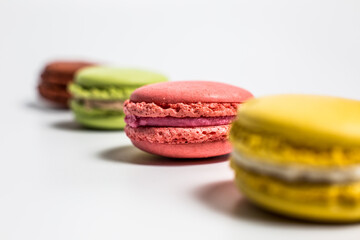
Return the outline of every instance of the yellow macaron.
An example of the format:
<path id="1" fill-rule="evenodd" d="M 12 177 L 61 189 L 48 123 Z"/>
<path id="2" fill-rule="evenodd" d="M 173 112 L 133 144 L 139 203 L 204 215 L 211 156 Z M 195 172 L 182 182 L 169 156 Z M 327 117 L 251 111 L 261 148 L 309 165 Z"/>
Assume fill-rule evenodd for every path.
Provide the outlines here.
<path id="1" fill-rule="evenodd" d="M 238 117 L 231 128 L 230 139 L 234 146 L 234 150 L 230 166 L 235 170 L 237 185 L 246 196 L 255 203 L 271 211 L 293 217 L 307 220 L 333 222 L 347 222 L 360 220 L 360 101 L 351 100 L 342 98 L 310 95 L 276 95 L 249 100 L 238 110 Z"/>

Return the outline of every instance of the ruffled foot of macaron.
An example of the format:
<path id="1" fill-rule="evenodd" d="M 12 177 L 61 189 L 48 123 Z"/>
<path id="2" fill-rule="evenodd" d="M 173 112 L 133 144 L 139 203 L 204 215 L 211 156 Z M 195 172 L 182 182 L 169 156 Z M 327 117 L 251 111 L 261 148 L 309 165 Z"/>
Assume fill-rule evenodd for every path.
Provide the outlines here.
<path id="1" fill-rule="evenodd" d="M 232 148 L 228 140 L 228 136 L 231 122 L 234 120 L 238 108 L 240 104 L 252 97 L 251 93 L 244 89 L 230 85 L 216 82 L 198 81 L 178 81 L 172 82 L 153 84 L 137 89 L 124 104 L 125 120 L 127 124 L 125 131 L 127 135 L 131 140 L 134 145 L 140 149 L 150 153 L 167 157 L 178 158 L 202 158 L 218 156 L 230 153 Z"/>

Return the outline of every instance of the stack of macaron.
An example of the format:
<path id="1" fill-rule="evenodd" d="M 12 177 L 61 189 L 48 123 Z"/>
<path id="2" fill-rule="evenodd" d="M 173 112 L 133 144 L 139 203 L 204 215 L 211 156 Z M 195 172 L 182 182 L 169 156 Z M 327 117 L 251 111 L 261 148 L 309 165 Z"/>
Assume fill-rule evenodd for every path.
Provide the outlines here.
<path id="1" fill-rule="evenodd" d="M 231 123 L 235 117 L 240 104 L 252 97 L 251 93 L 244 89 L 223 83 L 202 81 L 175 81 L 170 82 L 154 84 L 142 87 L 134 91 L 129 100 L 125 101 L 124 108 L 126 116 L 125 120 L 127 124 L 125 130 L 127 135 L 131 140 L 135 146 L 147 152 L 163 156 L 175 158 L 201 158 L 217 156 L 227 154 L 231 152 L 231 148 L 228 138 Z"/>
<path id="2" fill-rule="evenodd" d="M 74 77 L 75 73 L 82 68 L 93 65 L 93 63 L 81 61 L 55 61 L 46 65 L 40 76 L 40 82 L 38 86 L 39 94 L 45 99 L 57 106 L 62 107 L 68 107 L 68 102 L 70 98 L 70 94 L 67 90 L 68 84 L 72 82 Z"/>
<path id="3" fill-rule="evenodd" d="M 124 101 L 129 98 L 131 93 L 136 89 L 142 86 L 153 83 L 168 81 L 164 75 L 144 70 L 119 68 L 104 66 L 94 66 L 83 69 L 76 74 L 75 81 L 69 86 L 69 90 L 72 95 L 71 108 L 75 115 L 76 120 L 81 124 L 89 128 L 104 129 L 123 129 L 125 124 L 124 120 L 123 105 Z"/>
<path id="4" fill-rule="evenodd" d="M 343 98 L 307 95 L 276 95 L 250 100 L 239 109 L 238 119 L 233 124 L 230 138 L 235 148 L 232 159 L 231 164 L 236 174 L 236 183 L 243 193 L 252 201 L 262 207 L 271 211 L 292 217 L 308 220 L 332 222 L 360 221 L 360 102 Z"/>
<path id="5" fill-rule="evenodd" d="M 250 92 L 242 88 L 218 82 L 200 81 L 179 81 L 167 82 L 167 78 L 161 74 L 143 70 L 99 66 L 86 62 L 71 62 L 61 61 L 48 64 L 42 73 L 39 88 L 40 95 L 59 106 L 67 107 L 71 97 L 71 107 L 77 121 L 86 127 L 100 129 L 125 129 L 126 134 L 137 148 L 150 153 L 170 158 L 205 158 L 223 155 L 232 152 L 231 166 L 235 172 L 235 180 L 238 187 L 251 201 L 265 209 L 288 216 L 308 220 L 334 222 L 360 221 L 360 102 L 341 98 L 310 95 L 277 95 L 255 99 Z"/>

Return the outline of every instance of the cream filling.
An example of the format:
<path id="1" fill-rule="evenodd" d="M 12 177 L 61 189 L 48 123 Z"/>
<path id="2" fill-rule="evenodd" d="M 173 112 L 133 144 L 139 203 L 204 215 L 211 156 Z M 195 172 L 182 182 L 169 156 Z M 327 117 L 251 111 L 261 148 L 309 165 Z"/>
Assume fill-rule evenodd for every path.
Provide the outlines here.
<path id="1" fill-rule="evenodd" d="M 281 165 L 259 160 L 254 158 L 248 157 L 234 150 L 232 154 L 234 160 L 238 165 L 255 172 L 261 174 L 273 176 L 286 181 L 293 182 L 299 181 L 316 182 L 340 183 L 345 182 L 360 181 L 360 166 L 342 167 L 331 167 L 315 168 L 307 166 L 296 164 Z"/>

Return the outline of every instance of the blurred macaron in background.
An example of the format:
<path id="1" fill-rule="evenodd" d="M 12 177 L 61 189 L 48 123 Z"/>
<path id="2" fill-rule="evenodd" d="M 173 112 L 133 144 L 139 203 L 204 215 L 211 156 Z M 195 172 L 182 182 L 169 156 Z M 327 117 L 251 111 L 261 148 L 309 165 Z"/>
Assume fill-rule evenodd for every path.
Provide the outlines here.
<path id="1" fill-rule="evenodd" d="M 145 70 L 129 68 L 123 68 L 104 66 L 96 66 L 83 69 L 76 74 L 75 82 L 69 85 L 69 91 L 72 95 L 71 108 L 74 113 L 76 121 L 85 126 L 91 128 L 111 130 L 119 129 L 123 129 L 125 125 L 123 107 L 124 101 L 129 98 L 131 94 L 135 89 L 148 84 L 167 81 L 167 77 L 161 74 Z"/>
<path id="2" fill-rule="evenodd" d="M 56 60 L 48 63 L 44 68 L 40 75 L 40 78 L 38 88 L 39 93 L 42 98 L 52 103 L 54 107 L 68 108 L 69 104 L 69 100 L 71 96 L 67 89 L 68 84 L 70 84 L 73 80 L 75 73 L 82 68 L 89 66 L 94 65 L 94 63 L 84 61 L 64 60 Z"/>

